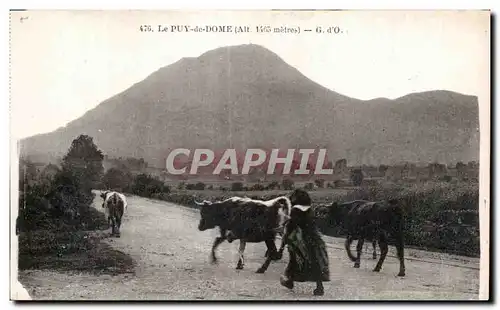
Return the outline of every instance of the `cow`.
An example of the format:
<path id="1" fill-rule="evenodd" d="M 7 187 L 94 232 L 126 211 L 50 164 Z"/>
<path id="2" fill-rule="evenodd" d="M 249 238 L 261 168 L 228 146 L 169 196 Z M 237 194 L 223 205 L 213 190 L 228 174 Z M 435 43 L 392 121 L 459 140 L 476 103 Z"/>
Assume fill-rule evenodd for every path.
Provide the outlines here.
<path id="1" fill-rule="evenodd" d="M 356 200 L 354 201 L 339 203 L 333 203 L 330 208 L 330 217 L 334 222 L 342 224 L 347 234 L 347 238 L 345 242 L 345 249 L 350 260 L 354 262 L 354 268 L 359 268 L 361 253 L 365 239 L 372 240 L 372 244 L 374 248 L 373 258 L 377 258 L 375 249 L 377 240 L 378 241 L 381 253 L 378 261 L 373 271 L 378 273 L 381 269 L 388 252 L 388 238 L 391 237 L 395 240 L 395 244 L 397 249 L 397 255 L 400 262 L 400 268 L 398 276 L 405 276 L 404 253 L 404 213 L 402 208 L 398 205 L 396 200 L 382 201 L 377 202 L 362 200 Z M 350 247 L 352 242 L 357 239 L 358 240 L 357 247 L 357 256 L 352 255 Z"/>
<path id="2" fill-rule="evenodd" d="M 201 231 L 218 227 L 220 231 L 220 236 L 215 239 L 212 246 L 211 259 L 214 264 L 217 260 L 215 253 L 216 248 L 224 241 L 232 242 L 239 239 L 240 243 L 239 250 L 239 257 L 236 269 L 243 269 L 244 263 L 244 258 L 243 254 L 247 243 L 256 243 L 265 242 L 267 249 L 267 257 L 266 261 L 257 271 L 257 273 L 264 273 L 267 269 L 271 260 L 277 260 L 281 259 L 276 247 L 275 242 L 276 234 L 283 234 L 284 224 L 288 219 L 290 214 L 291 208 L 290 200 L 285 196 L 278 197 L 267 201 L 260 200 L 256 200 L 246 197 L 233 197 L 222 201 L 212 202 L 206 200 L 200 203 L 194 200 L 196 204 L 200 206 L 200 213 L 201 217 L 198 228 Z"/>
<path id="3" fill-rule="evenodd" d="M 121 198 L 124 203 L 124 213 L 126 212 L 128 208 L 128 204 L 126 198 L 126 197 L 124 194 L 114 191 L 107 190 L 107 191 L 102 192 L 100 196 L 104 199 L 103 200 L 102 207 L 107 211 L 109 209 L 106 209 L 106 203 L 109 197 L 111 197 L 111 194 L 115 193 Z M 111 218 L 108 211 L 107 213 L 106 211 L 107 220 L 108 220 L 108 223 L 111 227 Z"/>
<path id="4" fill-rule="evenodd" d="M 107 210 L 107 216 L 108 222 L 111 226 L 112 230 L 112 235 L 118 237 L 121 235 L 120 230 L 123 215 L 127 207 L 127 203 L 124 195 L 120 193 L 116 192 L 105 192 L 100 195 L 104 200 L 102 206 L 104 208 Z"/>

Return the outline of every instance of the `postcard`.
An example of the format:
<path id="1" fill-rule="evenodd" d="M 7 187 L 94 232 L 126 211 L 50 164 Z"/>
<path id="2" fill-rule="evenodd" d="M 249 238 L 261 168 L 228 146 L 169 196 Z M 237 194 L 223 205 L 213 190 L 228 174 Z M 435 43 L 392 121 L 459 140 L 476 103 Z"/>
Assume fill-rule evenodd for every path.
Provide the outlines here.
<path id="1" fill-rule="evenodd" d="M 11 213 L 11 300 L 181 300 L 188 301 L 301 300 L 312 301 L 405 300 L 489 300 L 490 269 L 490 11 L 263 10 L 259 11 L 111 11 L 19 10 L 10 12 Z"/>

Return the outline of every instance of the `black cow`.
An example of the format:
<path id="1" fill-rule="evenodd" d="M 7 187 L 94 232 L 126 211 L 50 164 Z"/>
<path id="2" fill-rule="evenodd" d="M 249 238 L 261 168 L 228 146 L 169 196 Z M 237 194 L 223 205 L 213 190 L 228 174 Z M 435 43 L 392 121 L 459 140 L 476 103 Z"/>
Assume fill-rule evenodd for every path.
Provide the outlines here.
<path id="1" fill-rule="evenodd" d="M 340 203 L 333 203 L 330 208 L 330 218 L 338 224 L 341 223 L 347 234 L 345 245 L 348 257 L 355 263 L 353 268 L 359 268 L 361 253 L 365 239 L 371 240 L 374 247 L 374 258 L 376 255 L 375 249 L 377 240 L 378 241 L 381 253 L 378 261 L 373 271 L 379 272 L 386 257 L 388 250 L 388 238 L 391 237 L 395 240 L 398 258 L 400 262 L 400 270 L 398 276 L 405 276 L 404 253 L 404 218 L 403 209 L 399 206 L 395 200 L 380 202 L 374 202 L 362 200 L 355 201 Z M 357 257 L 351 253 L 350 247 L 352 242 L 357 239 Z"/>
<path id="2" fill-rule="evenodd" d="M 285 221 L 289 218 L 291 207 L 290 201 L 285 195 L 268 201 L 256 200 L 248 198 L 234 197 L 221 201 L 214 202 L 206 201 L 201 203 L 194 201 L 201 207 L 200 212 L 201 217 L 198 228 L 201 231 L 214 228 L 218 226 L 220 230 L 220 236 L 215 239 L 212 248 L 212 263 L 216 262 L 215 250 L 225 239 L 229 242 L 240 239 L 239 258 L 236 269 L 243 269 L 244 263 L 244 259 L 243 254 L 245 249 L 246 243 L 256 243 L 265 242 L 268 250 L 266 262 L 256 272 L 261 273 L 266 272 L 270 260 L 277 260 L 282 257 L 278 252 L 275 243 L 275 238 L 278 233 L 283 233 Z"/>

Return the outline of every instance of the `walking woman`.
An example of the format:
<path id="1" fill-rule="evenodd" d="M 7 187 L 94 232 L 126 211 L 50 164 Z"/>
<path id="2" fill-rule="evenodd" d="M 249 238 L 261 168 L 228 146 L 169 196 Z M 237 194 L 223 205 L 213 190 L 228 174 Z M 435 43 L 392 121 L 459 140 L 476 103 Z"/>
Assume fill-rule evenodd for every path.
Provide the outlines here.
<path id="1" fill-rule="evenodd" d="M 330 282 L 328 255 L 326 250 L 326 246 L 317 227 L 314 222 L 314 214 L 311 205 L 311 200 L 307 192 L 297 188 L 290 197 L 292 208 L 290 215 L 290 220 L 287 222 L 280 251 L 281 254 L 287 244 L 290 259 L 284 274 L 280 280 L 280 284 L 292 290 L 294 286 L 294 282 L 316 282 L 316 288 L 312 294 L 320 296 L 324 294 L 323 282 Z"/>

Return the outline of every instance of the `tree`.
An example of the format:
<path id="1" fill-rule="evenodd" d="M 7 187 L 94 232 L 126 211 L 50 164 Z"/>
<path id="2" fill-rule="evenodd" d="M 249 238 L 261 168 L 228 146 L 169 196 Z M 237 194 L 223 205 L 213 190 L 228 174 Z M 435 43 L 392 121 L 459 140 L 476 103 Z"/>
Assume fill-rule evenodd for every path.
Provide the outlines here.
<path id="1" fill-rule="evenodd" d="M 378 169 L 379 173 L 381 173 L 384 177 L 387 170 L 388 170 L 388 166 L 383 164 L 381 164 Z"/>
<path id="2" fill-rule="evenodd" d="M 21 158 L 20 160 L 19 167 L 19 190 L 24 190 L 25 186 L 31 185 L 35 182 L 38 175 L 38 171 L 34 163 L 33 164 L 30 160 L 26 160 Z"/>
<path id="3" fill-rule="evenodd" d="M 364 178 L 363 173 L 361 169 L 353 169 L 351 173 L 351 177 L 350 177 L 352 182 L 354 186 L 359 186 L 362 184 L 363 178 Z"/>
<path id="4" fill-rule="evenodd" d="M 73 140 L 68 152 L 63 158 L 62 163 L 62 170 L 70 172 L 78 179 L 79 184 L 84 191 L 89 192 L 99 184 L 104 170 L 102 163 L 104 157 L 102 153 L 93 142 L 93 138 L 87 135 L 81 135 Z"/>

